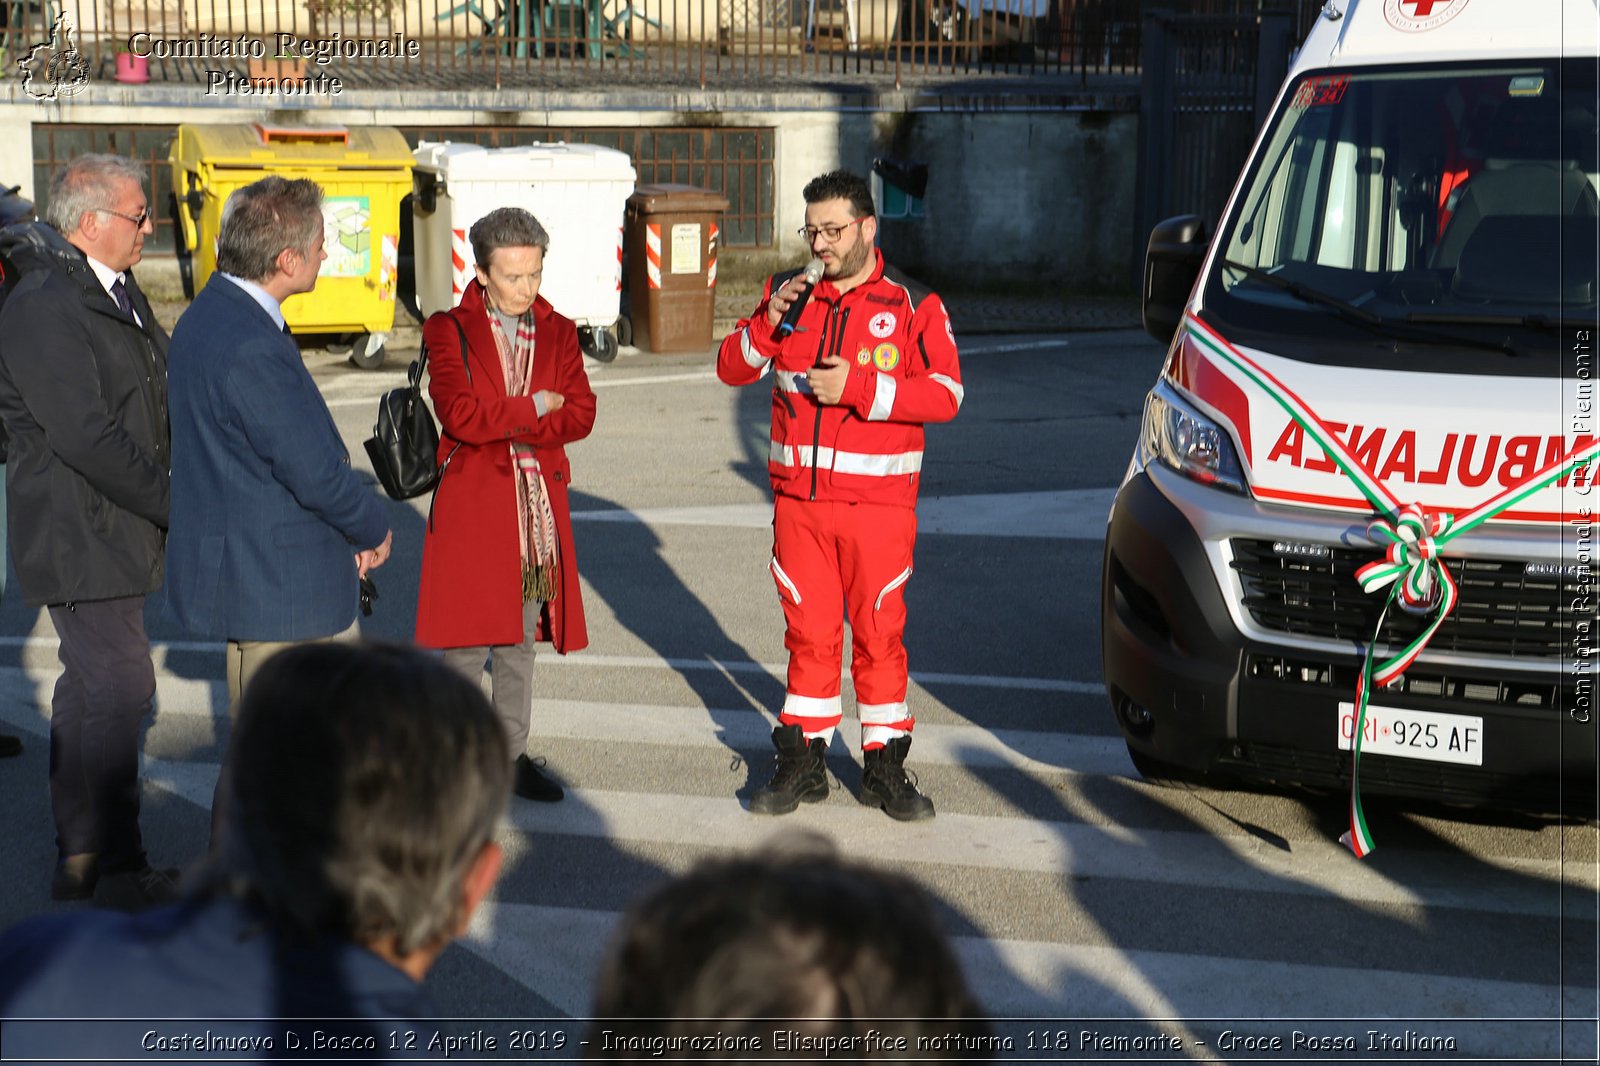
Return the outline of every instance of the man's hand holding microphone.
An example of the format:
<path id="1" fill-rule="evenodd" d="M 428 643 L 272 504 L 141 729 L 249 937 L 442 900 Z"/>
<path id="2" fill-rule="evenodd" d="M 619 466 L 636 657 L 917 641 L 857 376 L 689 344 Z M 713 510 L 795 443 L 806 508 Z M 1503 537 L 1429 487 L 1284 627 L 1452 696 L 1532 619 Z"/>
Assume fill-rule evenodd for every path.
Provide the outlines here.
<path id="1" fill-rule="evenodd" d="M 796 331 L 801 313 L 825 270 L 826 263 L 819 257 L 813 257 L 802 273 L 795 275 L 772 293 L 767 305 L 767 320 L 772 327 L 777 340 L 786 339 Z M 826 356 L 807 371 L 807 380 L 816 399 L 824 405 L 836 405 L 842 397 L 850 369 L 848 362 L 837 356 Z"/>
<path id="2" fill-rule="evenodd" d="M 819 257 L 813 257 L 803 272 L 794 276 L 772 293 L 767 305 L 767 319 L 775 334 L 775 339 L 782 340 L 791 335 L 796 329 L 800 315 L 825 270 L 825 262 Z"/>

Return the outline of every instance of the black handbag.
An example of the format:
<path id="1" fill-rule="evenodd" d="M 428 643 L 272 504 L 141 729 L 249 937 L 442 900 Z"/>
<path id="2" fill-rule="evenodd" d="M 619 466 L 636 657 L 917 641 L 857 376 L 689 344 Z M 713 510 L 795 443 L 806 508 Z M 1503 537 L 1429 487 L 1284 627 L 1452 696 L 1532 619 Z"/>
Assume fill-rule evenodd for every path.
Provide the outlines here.
<path id="1" fill-rule="evenodd" d="M 428 351 L 425 343 L 418 357 L 409 368 L 407 385 L 387 392 L 380 399 L 373 435 L 364 445 L 380 483 L 390 497 L 397 500 L 407 500 L 429 492 L 438 482 L 442 471 L 437 461 L 439 431 L 421 393 L 421 381 L 428 362 Z M 467 363 L 465 336 L 459 323 L 455 323 L 461 340 L 463 364 Z"/>

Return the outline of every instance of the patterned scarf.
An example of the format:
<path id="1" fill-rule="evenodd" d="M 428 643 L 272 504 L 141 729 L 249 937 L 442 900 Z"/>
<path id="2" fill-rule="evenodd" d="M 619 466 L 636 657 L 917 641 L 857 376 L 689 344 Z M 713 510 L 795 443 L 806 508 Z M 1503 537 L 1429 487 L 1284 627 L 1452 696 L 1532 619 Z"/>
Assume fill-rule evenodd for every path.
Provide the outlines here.
<path id="1" fill-rule="evenodd" d="M 533 447 L 529 444 L 512 441 L 510 445 L 518 510 L 523 602 L 554 601 L 557 594 L 557 542 L 555 522 L 542 472 Z M 502 366 L 508 397 L 529 396 L 535 348 L 535 327 L 532 307 L 518 319 L 514 343 L 507 338 L 498 316 L 486 306 L 486 312 Z"/>

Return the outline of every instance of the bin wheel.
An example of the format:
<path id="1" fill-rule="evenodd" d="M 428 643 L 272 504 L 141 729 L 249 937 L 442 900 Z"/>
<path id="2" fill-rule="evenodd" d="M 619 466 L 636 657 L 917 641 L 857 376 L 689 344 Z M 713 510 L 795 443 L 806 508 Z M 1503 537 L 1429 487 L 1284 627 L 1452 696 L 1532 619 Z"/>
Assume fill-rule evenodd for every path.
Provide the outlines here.
<path id="1" fill-rule="evenodd" d="M 377 370 L 383 366 L 386 356 L 386 333 L 370 333 L 359 336 L 349 355 L 349 364 L 364 370 Z"/>
<path id="2" fill-rule="evenodd" d="M 328 353 L 334 355 L 350 355 L 353 351 L 358 340 L 362 339 L 363 335 L 354 333 L 342 333 L 331 335 L 326 342 L 325 348 Z"/>
<path id="3" fill-rule="evenodd" d="M 602 363 L 608 363 L 614 360 L 619 350 L 618 340 L 607 329 L 592 327 L 584 327 L 579 330 L 579 344 L 584 353 Z"/>
<path id="4" fill-rule="evenodd" d="M 634 339 L 633 328 L 631 320 L 627 315 L 619 317 L 615 325 L 615 333 L 618 345 L 624 347 L 633 347 Z"/>

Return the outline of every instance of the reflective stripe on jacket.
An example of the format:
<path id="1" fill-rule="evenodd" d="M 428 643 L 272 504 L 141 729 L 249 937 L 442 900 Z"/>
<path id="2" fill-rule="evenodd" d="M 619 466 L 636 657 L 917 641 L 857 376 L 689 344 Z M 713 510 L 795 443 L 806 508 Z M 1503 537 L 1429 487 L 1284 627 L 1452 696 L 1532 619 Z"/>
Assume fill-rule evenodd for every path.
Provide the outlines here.
<path id="1" fill-rule="evenodd" d="M 776 341 L 766 319 L 767 299 L 790 275 L 778 274 L 768 280 L 760 305 L 720 345 L 718 376 L 729 385 L 745 385 L 771 376 L 773 395 L 768 465 L 774 492 L 799 498 L 915 505 L 922 466 L 925 423 L 947 421 L 956 416 L 964 397 L 957 351 L 946 310 L 939 297 L 887 267 L 875 249 L 875 267 L 867 281 L 843 294 L 825 277 L 817 286 L 800 317 L 798 329 L 786 339 Z M 809 367 L 835 354 L 849 362 L 850 374 L 839 404 L 818 404 L 805 377 Z"/>

